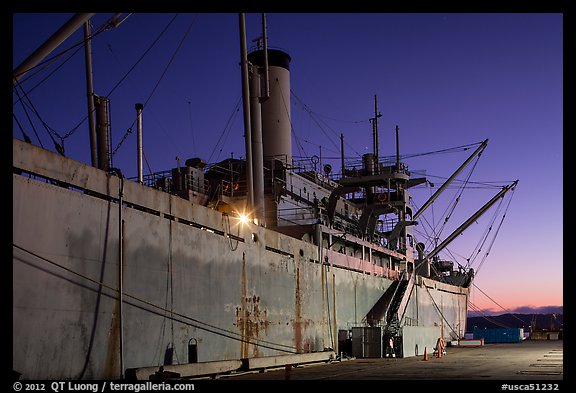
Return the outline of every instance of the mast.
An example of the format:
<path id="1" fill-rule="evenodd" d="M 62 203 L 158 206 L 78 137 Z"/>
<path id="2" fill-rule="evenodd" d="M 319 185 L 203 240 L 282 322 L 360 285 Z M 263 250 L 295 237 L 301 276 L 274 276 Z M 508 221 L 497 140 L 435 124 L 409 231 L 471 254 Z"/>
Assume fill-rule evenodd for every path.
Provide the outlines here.
<path id="1" fill-rule="evenodd" d="M 246 158 L 247 203 L 247 208 L 250 213 L 254 206 L 253 173 L 252 160 L 252 148 L 250 106 L 249 84 L 248 75 L 248 67 L 246 43 L 245 17 L 244 13 L 239 13 L 240 42 L 241 52 L 242 88 L 245 138 Z"/>
<path id="2" fill-rule="evenodd" d="M 345 169 L 344 150 L 344 136 L 342 132 L 340 136 L 341 154 L 341 167 L 342 179 L 344 176 Z"/>
<path id="3" fill-rule="evenodd" d="M 89 136 L 90 140 L 91 160 L 92 166 L 96 167 L 98 163 L 97 148 L 97 141 L 95 121 L 95 112 L 94 97 L 93 78 L 91 40 L 91 21 L 87 20 L 84 24 L 85 55 L 86 71 L 87 100 L 88 106 Z"/>
<path id="4" fill-rule="evenodd" d="M 264 56 L 264 82 L 263 95 L 262 100 L 266 100 L 270 97 L 269 78 L 268 50 L 267 38 L 266 23 L 266 14 L 262 13 L 263 46 Z"/>
<path id="5" fill-rule="evenodd" d="M 137 113 L 137 160 L 138 178 L 138 182 L 142 184 L 143 182 L 143 139 L 142 120 L 142 116 L 143 104 L 138 102 L 135 106 Z"/>
<path id="6" fill-rule="evenodd" d="M 401 167 L 400 158 L 399 137 L 399 128 L 397 124 L 395 129 L 396 133 L 396 171 L 399 172 L 400 172 Z"/>
<path id="7" fill-rule="evenodd" d="M 377 95 L 374 95 L 374 118 L 369 119 L 373 126 L 373 141 L 374 167 L 374 171 L 373 171 L 375 175 L 379 174 L 379 152 L 378 129 L 378 118 L 382 116 L 381 113 L 378 113 L 377 102 Z"/>
<path id="8" fill-rule="evenodd" d="M 254 217 L 257 219 L 259 225 L 265 226 L 265 220 L 264 171 L 263 139 L 262 134 L 263 130 L 262 119 L 262 103 L 270 98 L 269 79 L 268 52 L 266 25 L 266 14 L 262 12 L 262 35 L 264 64 L 262 72 L 256 64 L 250 64 L 251 74 L 249 78 L 250 108 L 252 155 Z"/>

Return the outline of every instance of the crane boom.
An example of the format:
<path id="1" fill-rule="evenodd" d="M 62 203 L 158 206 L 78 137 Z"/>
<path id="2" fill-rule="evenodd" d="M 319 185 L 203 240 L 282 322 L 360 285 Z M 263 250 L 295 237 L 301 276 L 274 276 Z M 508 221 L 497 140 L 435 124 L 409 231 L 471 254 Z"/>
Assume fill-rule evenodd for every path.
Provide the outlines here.
<path id="1" fill-rule="evenodd" d="M 423 205 L 414 215 L 413 218 L 414 220 L 423 213 L 425 209 L 429 207 L 440 194 L 452 181 L 470 162 L 475 156 L 480 154 L 484 150 L 488 142 L 488 138 L 481 143 L 481 144 L 470 156 L 444 183 Z"/>
<path id="2" fill-rule="evenodd" d="M 32 68 L 38 64 L 57 47 L 95 14 L 93 13 L 80 13 L 75 15 L 43 44 L 25 60 L 20 65 L 14 69 L 13 74 L 14 83 L 15 83 Z"/>
<path id="3" fill-rule="evenodd" d="M 518 179 L 511 184 L 506 186 L 497 194 L 489 201 L 483 206 L 466 221 L 451 234 L 439 245 L 432 251 L 427 255 L 427 258 L 431 259 L 435 256 L 467 228 L 483 214 L 500 198 L 507 192 L 512 189 L 518 184 Z"/>

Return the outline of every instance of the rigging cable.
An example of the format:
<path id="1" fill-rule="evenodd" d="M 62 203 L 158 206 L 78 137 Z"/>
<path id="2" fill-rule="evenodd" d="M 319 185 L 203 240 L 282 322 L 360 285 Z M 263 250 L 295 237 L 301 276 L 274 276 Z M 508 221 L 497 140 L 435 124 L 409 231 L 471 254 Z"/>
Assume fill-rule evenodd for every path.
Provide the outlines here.
<path id="1" fill-rule="evenodd" d="M 20 81 L 15 81 L 20 85 L 38 73 L 46 68 L 52 63 L 67 52 L 77 47 L 77 49 L 53 71 L 47 76 L 26 92 L 21 88 L 28 101 L 30 101 L 28 96 L 33 90 L 44 82 L 54 74 L 66 63 L 81 49 L 85 46 L 85 39 L 83 39 L 69 48 L 23 72 L 27 72 L 42 65 L 46 65 L 34 73 L 28 75 Z M 54 140 L 56 150 L 61 154 L 64 155 L 64 140 L 73 134 L 84 122 L 88 118 L 87 114 L 78 124 L 65 134 L 61 136 L 51 127 L 47 125 L 37 112 L 36 114 L 43 125 L 49 129 L 61 140 L 62 146 L 57 145 Z M 130 14 L 120 22 L 115 24 L 113 21 L 115 17 L 112 17 L 99 27 L 97 31 L 89 36 L 89 40 L 97 36 L 103 32 L 110 29 L 112 26 L 116 26 L 123 22 Z M 13 103 L 15 104 L 22 101 L 22 97 L 19 96 L 19 99 Z"/>
<path id="2" fill-rule="evenodd" d="M 469 300 L 469 305 L 472 310 L 480 314 L 479 316 L 489 322 L 497 326 L 504 328 L 510 328 L 510 327 L 504 324 L 492 319 L 488 316 L 484 314 L 483 315 L 483 310 L 482 310 L 471 302 Z"/>
<path id="3" fill-rule="evenodd" d="M 124 75 L 113 87 L 109 92 L 106 97 L 109 97 L 119 86 L 128 76 L 135 68 L 144 58 L 148 53 L 156 44 L 164 34 L 174 21 L 179 14 L 176 14 L 168 23 L 155 39 L 133 65 Z M 119 148 L 125 140 L 127 138 L 128 134 L 132 133 L 132 129 L 136 121 L 135 119 L 130 127 L 129 127 L 119 143 L 112 153 L 112 156 L 114 156 Z M 82 121 L 82 122 L 86 120 L 88 116 L 86 116 Z"/>
<path id="4" fill-rule="evenodd" d="M 492 230 L 493 225 L 501 210 L 503 203 L 504 199 L 501 199 L 493 215 L 489 221 L 484 231 L 480 237 L 476 246 L 467 259 L 466 257 L 467 263 L 467 268 L 471 266 L 474 262 L 482 250 L 485 244 L 488 239 L 488 236 Z M 487 254 L 484 255 L 487 256 Z"/>
<path id="5" fill-rule="evenodd" d="M 459 337 L 459 335 L 450 324 L 448 320 L 447 320 L 442 312 L 438 306 L 436 302 L 430 292 L 427 286 L 425 284 L 423 285 L 430 297 L 434 306 L 443 320 L 446 321 L 447 325 L 452 331 L 455 335 L 455 337 Z"/>
<path id="6" fill-rule="evenodd" d="M 466 151 L 474 147 L 478 147 L 482 142 L 477 142 L 471 144 L 463 145 L 455 147 L 448 148 L 422 153 L 410 154 L 402 155 L 403 158 L 409 158 L 420 157 L 429 155 L 442 154 L 461 152 Z"/>
<path id="7" fill-rule="evenodd" d="M 237 225 L 238 233 L 237 231 L 236 240 L 236 244 L 234 245 L 232 244 L 231 235 L 231 231 L 230 218 L 228 214 L 223 213 L 222 216 L 223 225 L 224 229 L 224 236 L 227 237 L 229 246 L 231 250 L 232 251 L 236 251 L 240 242 L 239 240 L 240 236 L 240 224 Z"/>
<path id="8" fill-rule="evenodd" d="M 491 183 L 504 183 L 502 182 L 477 182 L 467 181 L 462 187 L 467 189 L 478 188 L 490 189 L 497 188 L 501 188 L 503 185 L 494 185 Z M 429 239 L 433 237 L 428 233 L 428 228 L 434 229 L 434 225 L 430 224 L 426 216 L 422 216 L 422 220 L 428 225 L 423 225 L 418 227 L 423 229 L 423 233 L 421 229 L 415 229 L 415 232 L 419 232 L 423 234 L 425 238 Z M 417 211 L 419 207 L 415 202 L 414 198 L 411 198 L 411 204 Z M 479 185 L 476 187 L 469 187 L 470 183 Z M 432 210 L 432 214 L 434 214 L 434 204 L 431 205 Z M 467 257 L 461 256 L 463 260 L 464 259 L 469 260 Z M 455 180 L 453 182 L 459 182 L 461 181 Z M 432 223 L 436 220 L 432 219 Z M 479 186 L 483 185 L 484 187 Z"/>
<path id="9" fill-rule="evenodd" d="M 30 138 L 26 133 L 23 128 L 20 122 L 14 113 L 13 114 L 13 118 L 21 132 L 25 141 L 28 143 L 32 143 Z"/>
<path id="10" fill-rule="evenodd" d="M 514 195 L 515 189 L 516 188 L 512 189 L 512 193 L 508 200 L 508 203 L 499 223 L 495 233 L 488 247 L 487 251 L 484 255 L 480 263 L 476 269 L 477 274 L 484 262 L 487 258 L 491 249 L 500 230 L 502 226 L 513 197 Z"/>
<path id="11" fill-rule="evenodd" d="M 471 167 L 465 179 L 461 184 L 459 188 L 459 192 L 455 195 L 451 203 L 447 207 L 445 211 L 441 217 L 444 217 L 444 221 L 440 227 L 440 229 L 436 232 L 436 228 L 432 228 L 435 236 L 439 236 L 445 228 L 462 196 L 468 182 L 469 182 L 470 178 L 478 163 L 480 156 L 477 156 L 475 162 Z"/>
<path id="12" fill-rule="evenodd" d="M 145 51 L 129 70 L 125 74 L 113 87 L 109 92 L 107 96 L 108 98 L 112 94 L 127 77 L 144 58 L 148 53 L 156 44 L 172 24 L 176 18 L 180 14 L 176 13 L 173 17 L 159 34 L 156 38 L 149 46 Z"/>
<path id="13" fill-rule="evenodd" d="M 501 308 L 505 311 L 510 314 L 517 319 L 523 322 L 524 324 L 524 322 L 509 310 L 508 310 L 498 303 L 487 294 L 474 283 L 471 284 L 476 288 L 489 299 L 495 304 Z"/>
<path id="14" fill-rule="evenodd" d="M 28 75 L 20 80 L 21 84 L 30 79 L 40 72 L 44 70 L 61 57 L 68 52 L 75 48 L 77 49 L 52 72 L 29 90 L 27 93 L 31 92 L 51 76 L 77 53 L 81 49 L 85 46 L 85 39 L 83 38 L 79 42 L 49 58 L 42 61 L 27 70 L 23 70 L 20 74 L 13 76 L 17 76 L 28 72 Z M 115 25 L 113 21 L 115 17 L 113 16 L 103 24 L 93 33 L 87 39 L 91 39 L 99 35 L 103 32 L 111 29 L 111 27 Z M 30 73 L 30 71 L 34 70 L 37 69 L 34 73 Z"/>
<path id="15" fill-rule="evenodd" d="M 318 123 L 318 120 L 314 119 L 313 116 L 324 117 L 328 119 L 337 120 L 327 116 L 321 115 L 316 112 L 312 111 L 304 101 L 294 93 L 294 92 L 291 88 L 290 93 L 302 107 L 302 109 L 308 113 L 310 117 L 321 129 L 321 130 L 328 139 L 330 139 L 323 130 Z M 330 127 L 324 120 L 319 120 L 337 137 L 340 141 L 340 135 Z M 356 121 L 346 120 L 339 120 L 339 121 L 351 123 L 367 123 L 369 120 L 360 120 Z M 361 154 L 357 152 L 352 145 L 345 141 L 344 143 L 360 158 Z M 331 140 L 332 144 L 336 146 L 336 150 L 340 149 L 333 140 Z"/>
<path id="16" fill-rule="evenodd" d="M 312 117 L 313 115 L 320 116 L 319 114 L 309 109 L 308 105 L 303 102 L 294 92 L 291 88 L 291 94 L 302 107 L 303 110 L 309 113 L 310 118 L 315 121 L 318 126 L 320 127 L 322 132 L 329 138 L 324 131 L 319 125 L 317 120 Z M 353 152 L 357 154 L 358 157 L 361 157 L 361 154 L 355 150 L 356 149 L 345 140 L 345 143 Z M 340 137 L 329 125 L 323 122 L 328 129 L 333 132 L 335 136 L 339 139 Z M 369 121 L 367 120 L 363 120 L 359 121 L 346 121 L 352 123 L 364 123 Z M 337 151 L 339 148 L 332 139 L 331 141 L 334 146 L 335 144 Z M 327 118 L 331 119 L 326 116 L 321 116 Z M 336 120 L 335 118 L 331 120 Z M 340 120 L 343 121 L 345 120 Z"/>
<path id="17" fill-rule="evenodd" d="M 218 140 L 208 158 L 207 162 L 212 162 L 212 157 L 218 146 L 223 137 L 225 136 L 223 143 L 225 142 L 227 137 L 229 133 L 234 120 L 239 110 L 240 105 L 242 97 L 240 95 L 232 111 Z M 220 154 L 223 148 L 222 146 L 219 151 Z M 218 155 L 214 161 L 217 161 L 219 154 Z"/>
<path id="18" fill-rule="evenodd" d="M 31 119 L 25 106 L 23 104 L 23 109 L 29 122 L 32 129 L 37 138 L 40 145 L 43 149 L 43 145 L 41 140 Z M 27 141 L 30 141 L 30 139 L 26 134 L 23 129 L 20 123 L 17 119 L 13 111 L 13 116 L 17 123 L 20 128 L 21 129 L 25 139 L 27 139 Z M 18 94 L 17 89 L 16 92 Z"/>
<path id="19" fill-rule="evenodd" d="M 82 49 L 81 45 L 78 49 L 74 52 L 51 72 L 45 77 L 41 80 L 35 85 L 26 92 L 24 92 L 24 95 L 27 96 L 34 90 L 47 80 L 53 75 L 62 67 L 72 58 L 76 55 L 76 53 Z M 31 77 L 32 77 L 42 70 L 38 70 L 37 72 L 25 78 L 21 81 L 16 81 L 20 84 L 23 83 Z M 17 104 L 17 103 L 21 101 L 21 98 L 20 98 L 14 102 L 13 106 Z"/>
<path id="20" fill-rule="evenodd" d="M 195 22 L 196 14 L 195 14 L 188 27 L 184 35 L 178 44 L 176 48 L 169 61 L 165 67 L 160 77 L 153 88 L 150 94 L 144 103 L 142 108 L 145 108 L 152 97 L 156 91 L 160 83 L 164 77 L 175 58 L 178 53 L 191 30 L 193 23 Z M 161 36 L 167 29 L 172 23 L 179 14 L 176 14 L 165 28 L 157 39 L 158 40 Z M 112 90 L 108 95 L 109 97 L 114 90 L 125 78 L 128 74 L 133 68 L 132 68 L 116 86 Z M 133 128 L 135 123 L 136 123 L 137 119 L 134 119 L 132 124 L 129 128 L 130 131 Z M 120 147 L 120 143 L 114 150 L 112 157 Z M 152 45 L 153 45 L 157 42 L 155 41 Z M 125 137 L 121 140 L 124 141 Z M 150 173 L 152 172 L 149 167 Z M 148 52 L 146 50 L 145 54 Z"/>
<path id="21" fill-rule="evenodd" d="M 316 118 L 315 119 L 311 112 L 310 115 L 310 117 L 316 124 L 321 131 L 326 137 L 327 140 L 331 142 L 331 143 L 337 151 L 339 150 L 339 146 L 333 141 L 320 124 Z"/>
<path id="22" fill-rule="evenodd" d="M 28 105 L 31 110 L 32 110 L 46 130 L 52 141 L 57 152 L 63 156 L 64 156 L 63 138 L 44 121 L 37 110 L 32 103 L 29 97 L 26 94 L 25 98 L 27 103 L 23 102 L 23 109 L 24 105 Z M 60 138 L 62 144 L 61 145 L 57 143 L 52 134 Z M 27 111 L 25 111 L 32 126 L 36 134 L 35 127 L 34 129 L 31 119 L 28 115 Z M 17 80 L 16 82 L 19 88 L 23 90 L 19 82 Z M 15 90 L 19 97 L 17 90 Z M 39 136 L 36 133 L 37 138 Z"/>
<path id="23" fill-rule="evenodd" d="M 476 246 L 468 258 L 447 248 L 446 251 L 450 256 L 452 261 L 456 263 L 461 268 L 464 270 L 468 270 L 472 265 L 475 259 L 476 259 L 488 240 L 488 235 L 492 230 L 494 223 L 501 212 L 504 199 L 502 199 L 498 207 L 489 221 L 484 232 L 481 236 Z M 482 260 L 479 265 L 475 269 L 477 275 L 480 268 L 488 256 L 494 244 L 500 229 L 502 226 L 511 202 L 511 197 L 510 197 L 503 215 L 502 216 L 495 233 L 491 239 L 486 252 L 483 256 Z M 458 257 L 466 261 L 465 265 L 458 262 L 454 254 L 458 254 Z M 425 232 L 427 227 L 423 226 Z M 417 206 L 413 202 L 413 206 Z"/>
<path id="24" fill-rule="evenodd" d="M 57 145 L 53 139 L 53 141 L 58 152 L 64 156 L 64 151 L 63 144 L 64 140 L 71 135 L 88 119 L 88 114 L 73 128 L 63 136 L 61 136 L 54 130 L 45 123 L 35 109 L 33 109 L 43 125 L 50 131 L 60 138 L 62 142 L 62 146 Z M 172 23 L 178 14 L 176 14 L 152 44 L 148 48 L 144 53 L 130 69 L 115 85 L 108 94 L 108 98 L 115 90 L 133 70 L 140 62 L 158 41 Z M 86 44 L 83 38 L 83 40 L 55 56 L 40 63 L 30 69 L 33 69 L 48 62 L 51 62 L 77 46 Z M 109 21 L 113 19 L 112 18 L 100 27 L 98 31 L 90 36 L 91 39 L 109 28 L 113 24 Z M 127 134 L 132 133 L 132 126 L 128 130 L 126 135 L 121 140 L 120 145 L 126 138 Z M 80 47 L 65 61 L 67 61 L 82 48 Z M 119 144 L 112 154 L 113 155 L 119 147 Z"/>

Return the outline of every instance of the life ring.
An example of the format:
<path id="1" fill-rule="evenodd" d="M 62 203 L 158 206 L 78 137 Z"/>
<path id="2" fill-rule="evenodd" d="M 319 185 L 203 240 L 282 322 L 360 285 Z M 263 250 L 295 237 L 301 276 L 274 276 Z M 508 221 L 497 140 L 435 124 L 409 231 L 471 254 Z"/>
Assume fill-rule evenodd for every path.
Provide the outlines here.
<path id="1" fill-rule="evenodd" d="M 381 202 L 386 202 L 388 200 L 388 196 L 387 193 L 380 193 L 378 196 L 378 201 Z"/>

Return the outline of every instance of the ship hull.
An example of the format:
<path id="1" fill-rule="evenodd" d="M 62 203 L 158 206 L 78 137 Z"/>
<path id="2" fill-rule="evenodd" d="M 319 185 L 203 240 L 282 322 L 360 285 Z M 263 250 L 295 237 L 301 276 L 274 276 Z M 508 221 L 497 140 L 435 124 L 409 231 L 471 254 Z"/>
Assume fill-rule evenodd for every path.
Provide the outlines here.
<path id="1" fill-rule="evenodd" d="M 13 149 L 13 368 L 25 379 L 113 379 L 121 377 L 125 369 L 190 362 L 192 351 L 199 362 L 321 351 L 329 348 L 339 352 L 340 333 L 365 324 L 365 317 L 394 281 L 369 270 L 359 271 L 331 265 L 320 260 L 317 245 L 251 224 L 241 224 L 228 215 L 170 194 L 129 181 L 14 139 Z M 462 336 L 465 331 L 468 289 L 416 276 L 402 316 L 402 356 L 412 356 L 430 352 L 439 335 L 448 340 Z"/>

